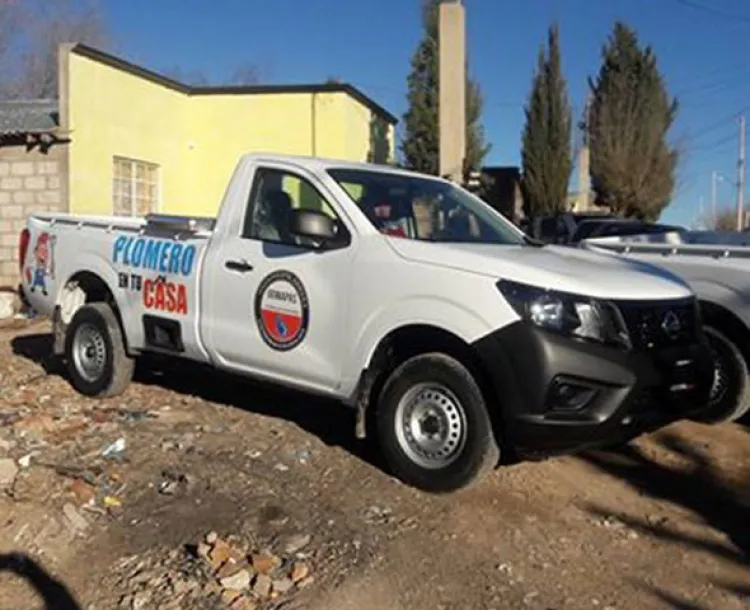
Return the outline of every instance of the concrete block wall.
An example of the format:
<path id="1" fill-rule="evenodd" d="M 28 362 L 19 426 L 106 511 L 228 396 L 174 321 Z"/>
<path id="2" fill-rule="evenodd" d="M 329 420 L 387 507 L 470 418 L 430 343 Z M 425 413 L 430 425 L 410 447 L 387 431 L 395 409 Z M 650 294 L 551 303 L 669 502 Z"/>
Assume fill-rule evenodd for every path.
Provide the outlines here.
<path id="1" fill-rule="evenodd" d="M 65 158 L 60 154 L 44 154 L 37 151 L 28 151 L 23 147 L 15 147 L 8 149 L 0 149 L 0 287 L 16 287 L 20 280 L 18 264 L 18 252 L 19 234 L 25 225 L 27 217 L 31 214 L 50 211 L 57 212 L 67 209 L 63 191 L 66 167 Z"/>

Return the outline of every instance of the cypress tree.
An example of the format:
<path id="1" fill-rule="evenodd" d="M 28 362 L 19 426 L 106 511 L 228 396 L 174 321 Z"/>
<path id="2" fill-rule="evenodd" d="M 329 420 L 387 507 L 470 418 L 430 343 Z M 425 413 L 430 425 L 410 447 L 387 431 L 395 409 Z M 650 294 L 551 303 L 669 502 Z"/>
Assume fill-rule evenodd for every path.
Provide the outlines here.
<path id="1" fill-rule="evenodd" d="M 675 184 L 675 175 L 680 153 L 667 142 L 667 134 L 677 115 L 678 105 L 676 98 L 670 98 L 651 46 L 641 48 L 635 32 L 622 22 L 616 22 L 610 38 L 602 50 L 602 62 L 596 81 L 588 80 L 593 94 L 589 117 L 588 134 L 590 149 L 592 187 L 597 205 L 607 207 L 620 216 L 655 221 L 670 201 Z"/>
<path id="2" fill-rule="evenodd" d="M 526 120 L 522 137 L 522 177 L 521 182 L 527 216 L 559 212 L 567 209 L 567 197 L 569 180 L 572 169 L 571 139 L 572 113 L 567 94 L 567 87 L 562 71 L 558 26 L 554 24 L 549 30 L 547 54 L 544 48 L 539 49 L 537 65 L 525 112 Z"/>

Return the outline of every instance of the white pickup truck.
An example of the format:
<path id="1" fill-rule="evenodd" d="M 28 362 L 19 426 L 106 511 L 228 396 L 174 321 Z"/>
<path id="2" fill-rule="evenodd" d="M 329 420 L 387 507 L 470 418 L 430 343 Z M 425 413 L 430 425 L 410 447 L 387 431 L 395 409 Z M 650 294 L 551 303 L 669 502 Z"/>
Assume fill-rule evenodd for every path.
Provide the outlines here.
<path id="1" fill-rule="evenodd" d="M 708 400 L 713 370 L 694 294 L 683 280 L 659 268 L 620 258 L 534 242 L 483 201 L 448 181 L 384 166 L 291 156 L 252 154 L 240 158 L 215 219 L 151 215 L 145 219 L 41 214 L 30 217 L 20 239 L 23 291 L 32 308 L 54 320 L 55 352 L 66 360 L 73 386 L 84 395 L 106 397 L 124 392 L 133 374 L 135 357 L 148 352 L 172 355 L 337 399 L 357 410 L 356 436 L 364 438 L 367 421 L 375 424 L 378 441 L 393 473 L 411 485 L 438 493 L 465 487 L 499 464 L 503 454 L 515 461 L 622 442 L 676 420 L 699 414 Z"/>

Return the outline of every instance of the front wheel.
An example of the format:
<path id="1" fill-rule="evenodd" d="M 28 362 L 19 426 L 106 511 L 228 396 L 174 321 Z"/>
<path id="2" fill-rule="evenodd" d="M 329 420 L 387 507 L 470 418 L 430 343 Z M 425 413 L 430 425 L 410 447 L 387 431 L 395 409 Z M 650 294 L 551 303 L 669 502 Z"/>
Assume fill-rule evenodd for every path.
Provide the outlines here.
<path id="1" fill-rule="evenodd" d="M 479 480 L 498 463 L 500 452 L 494 436 L 483 393 L 468 369 L 452 357 L 438 352 L 416 356 L 406 361 L 394 370 L 384 384 L 377 406 L 377 426 L 379 439 L 385 458 L 395 475 L 408 484 L 433 493 L 451 492 L 466 487 Z"/>
<path id="2" fill-rule="evenodd" d="M 65 354 L 70 378 L 75 389 L 86 396 L 104 398 L 118 395 L 124 392 L 133 377 L 135 361 L 127 355 L 120 325 L 112 308 L 105 303 L 91 303 L 82 307 L 76 312 L 67 329 L 65 340 Z"/>
<path id="3" fill-rule="evenodd" d="M 745 415 L 750 409 L 750 379 L 748 375 L 748 366 L 741 351 L 725 334 L 710 326 L 703 326 L 711 350 L 714 362 L 714 379 L 710 394 L 709 403 L 704 413 L 693 418 L 697 421 L 712 424 L 735 421 Z"/>

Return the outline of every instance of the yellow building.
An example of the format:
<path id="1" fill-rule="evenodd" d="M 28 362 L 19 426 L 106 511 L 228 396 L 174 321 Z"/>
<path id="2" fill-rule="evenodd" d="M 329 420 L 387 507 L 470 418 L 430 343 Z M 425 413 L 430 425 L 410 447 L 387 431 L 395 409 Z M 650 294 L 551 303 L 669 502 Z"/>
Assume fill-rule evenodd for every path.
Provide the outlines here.
<path id="1" fill-rule="evenodd" d="M 232 87 L 190 87 L 85 45 L 65 45 L 60 50 L 59 131 L 68 135 L 66 196 L 71 213 L 106 215 L 141 215 L 151 212 L 198 215 L 215 215 L 234 167 L 241 154 L 259 151 L 324 156 L 349 160 L 388 163 L 394 159 L 394 132 L 397 119 L 353 86 L 339 83 L 312 85 Z"/>

